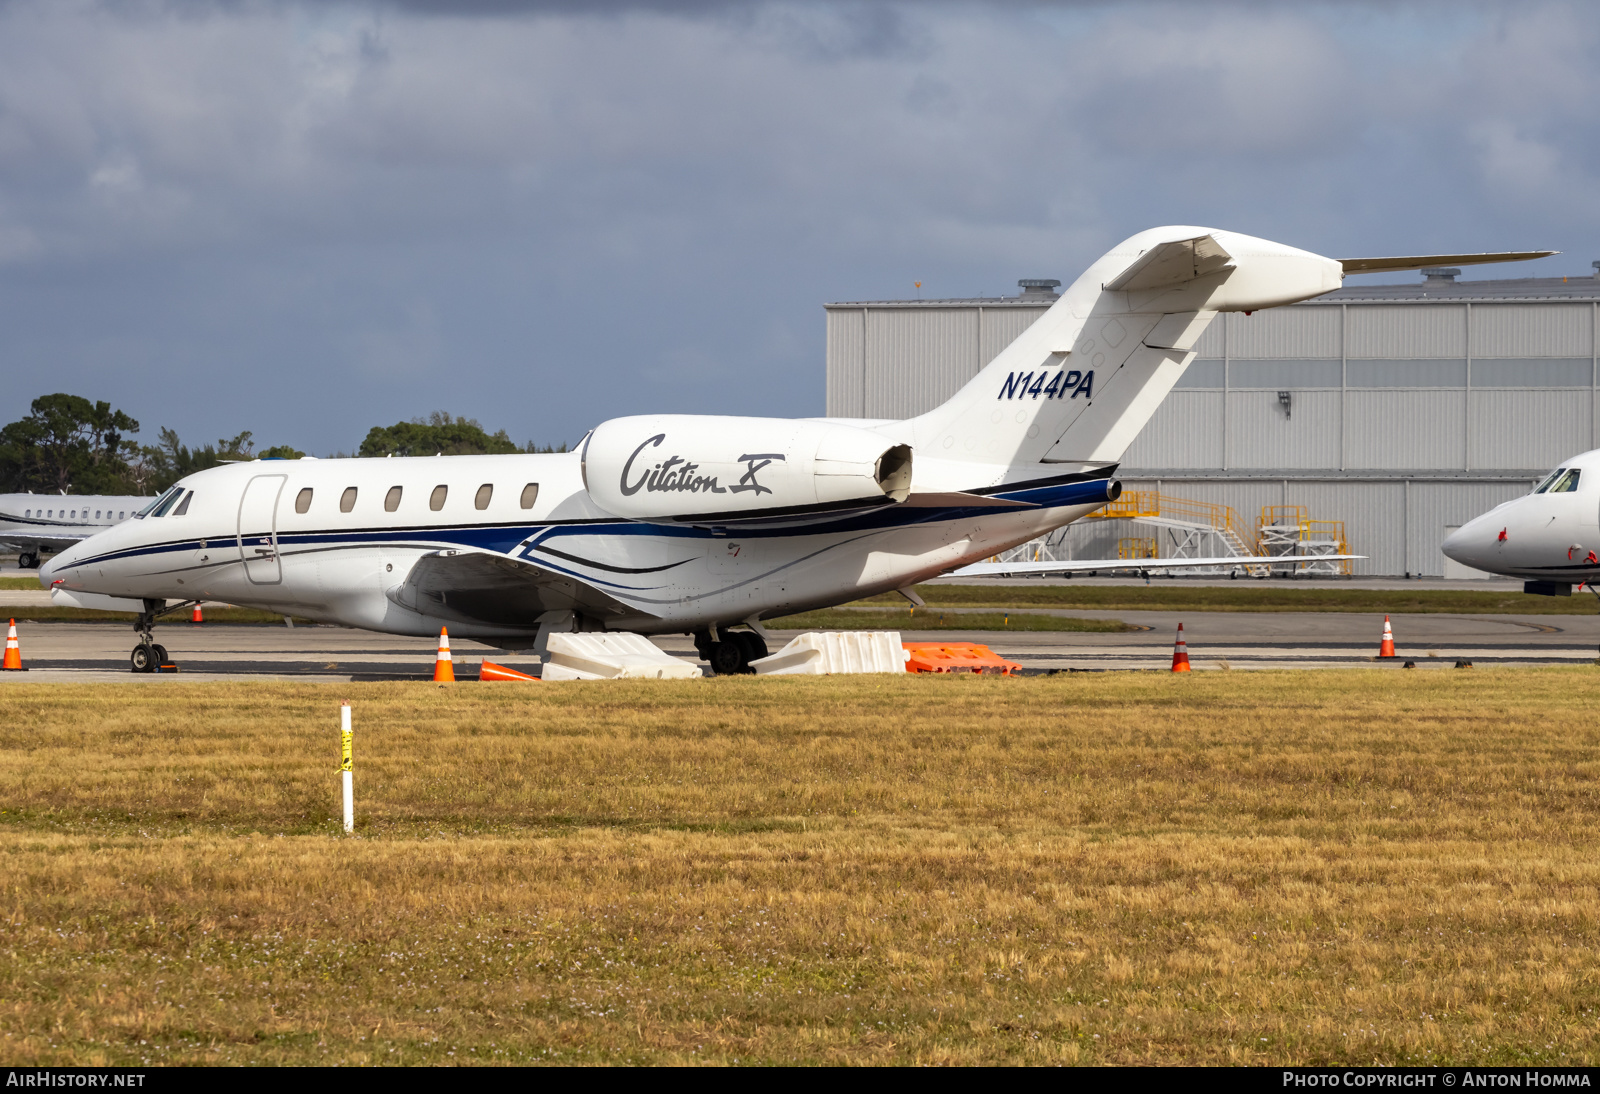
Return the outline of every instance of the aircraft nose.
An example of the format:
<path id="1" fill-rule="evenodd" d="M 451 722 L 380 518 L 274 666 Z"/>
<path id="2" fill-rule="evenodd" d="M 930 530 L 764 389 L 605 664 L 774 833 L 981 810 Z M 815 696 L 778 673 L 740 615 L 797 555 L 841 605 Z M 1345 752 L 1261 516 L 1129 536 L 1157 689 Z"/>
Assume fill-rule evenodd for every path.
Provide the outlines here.
<path id="1" fill-rule="evenodd" d="M 39 583 L 46 588 L 50 588 L 66 569 L 74 565 L 83 552 L 80 543 L 57 553 L 41 564 L 37 572 Z"/>
<path id="2" fill-rule="evenodd" d="M 1481 519 L 1472 521 L 1449 534 L 1441 544 L 1441 550 L 1449 558 L 1464 565 L 1482 568 L 1481 563 L 1492 548 L 1495 533 Z"/>

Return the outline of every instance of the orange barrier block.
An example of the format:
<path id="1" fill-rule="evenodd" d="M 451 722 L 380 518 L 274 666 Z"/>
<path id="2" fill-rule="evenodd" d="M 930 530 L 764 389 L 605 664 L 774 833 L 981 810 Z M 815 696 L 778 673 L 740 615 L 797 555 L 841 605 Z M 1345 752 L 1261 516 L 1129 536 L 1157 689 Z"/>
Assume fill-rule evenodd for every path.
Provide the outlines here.
<path id="1" fill-rule="evenodd" d="M 480 682 L 505 681 L 531 681 L 538 682 L 538 678 L 492 662 L 486 659 L 480 664 L 480 673 L 478 678 Z"/>
<path id="2" fill-rule="evenodd" d="M 438 683 L 455 682 L 452 659 L 448 639 L 447 628 L 442 628 L 436 658 L 433 680 Z"/>
<path id="3" fill-rule="evenodd" d="M 911 654 L 905 666 L 907 673 L 970 673 L 1016 675 L 1021 666 L 997 656 L 985 645 L 973 643 L 907 642 L 901 645 Z"/>

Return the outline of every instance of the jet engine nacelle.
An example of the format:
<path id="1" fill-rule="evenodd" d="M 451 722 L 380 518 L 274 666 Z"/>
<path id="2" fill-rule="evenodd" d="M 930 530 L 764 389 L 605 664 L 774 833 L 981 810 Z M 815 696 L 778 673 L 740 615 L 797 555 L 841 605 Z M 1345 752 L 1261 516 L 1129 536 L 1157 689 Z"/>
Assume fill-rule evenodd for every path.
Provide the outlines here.
<path id="1" fill-rule="evenodd" d="M 649 415 L 612 419 L 595 428 L 581 452 L 584 482 L 593 500 L 609 511 L 631 519 L 707 523 L 765 522 L 870 508 L 904 501 L 911 486 L 912 454 L 910 447 L 861 428 L 806 420 L 684 415 Z"/>

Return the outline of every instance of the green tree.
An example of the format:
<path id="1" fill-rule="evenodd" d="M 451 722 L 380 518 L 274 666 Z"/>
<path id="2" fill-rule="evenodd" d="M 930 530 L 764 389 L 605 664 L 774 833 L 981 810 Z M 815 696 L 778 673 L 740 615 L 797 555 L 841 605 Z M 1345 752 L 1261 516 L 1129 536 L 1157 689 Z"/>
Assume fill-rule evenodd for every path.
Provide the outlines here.
<path id="1" fill-rule="evenodd" d="M 490 435 L 475 419 L 455 418 L 445 412 L 435 411 L 425 419 L 418 418 L 388 427 L 373 427 L 359 448 L 358 455 L 363 457 L 452 455 L 516 453 L 523 450 L 512 442 L 504 429 Z"/>
<path id="2" fill-rule="evenodd" d="M 174 430 L 164 427 L 159 432 L 160 442 L 154 446 L 142 446 L 139 451 L 140 459 L 133 476 L 148 491 L 159 492 L 185 476 L 224 463 L 254 460 L 252 431 L 243 431 L 231 439 L 219 439 L 215 445 L 208 444 L 191 450 L 183 444 Z"/>
<path id="3" fill-rule="evenodd" d="M 140 451 L 136 443 L 125 439 L 126 434 L 139 432 L 139 422 L 104 401 L 94 402 L 80 396 L 58 393 L 34 399 L 27 416 L 0 429 L 0 479 L 8 490 L 76 491 L 87 493 L 120 493 L 131 486 L 127 457 Z"/>
<path id="4" fill-rule="evenodd" d="M 304 457 L 305 453 L 287 445 L 278 445 L 262 450 L 258 458 L 265 459 L 299 459 Z"/>

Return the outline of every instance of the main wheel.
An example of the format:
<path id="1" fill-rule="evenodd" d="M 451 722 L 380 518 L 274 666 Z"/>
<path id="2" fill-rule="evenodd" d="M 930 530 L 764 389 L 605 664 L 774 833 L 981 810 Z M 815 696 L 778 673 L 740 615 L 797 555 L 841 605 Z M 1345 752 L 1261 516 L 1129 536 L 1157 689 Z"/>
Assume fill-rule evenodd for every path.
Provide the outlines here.
<path id="1" fill-rule="evenodd" d="M 131 670 L 136 673 L 146 673 L 158 671 L 154 648 L 148 644 L 142 643 L 134 648 L 130 656 Z"/>
<path id="2" fill-rule="evenodd" d="M 729 635 L 730 639 L 740 644 L 744 654 L 744 658 L 748 671 L 755 671 L 748 668 L 749 663 L 767 657 L 768 653 L 766 643 L 758 633 L 751 631 L 738 631 Z"/>
<path id="3" fill-rule="evenodd" d="M 735 641 L 724 640 L 711 645 L 707 659 L 715 675 L 732 675 L 747 672 L 747 662 L 743 646 Z"/>
<path id="4" fill-rule="evenodd" d="M 38 569 L 39 561 L 37 553 L 25 553 L 19 556 L 18 564 L 20 569 Z"/>

